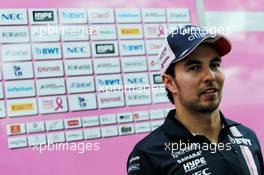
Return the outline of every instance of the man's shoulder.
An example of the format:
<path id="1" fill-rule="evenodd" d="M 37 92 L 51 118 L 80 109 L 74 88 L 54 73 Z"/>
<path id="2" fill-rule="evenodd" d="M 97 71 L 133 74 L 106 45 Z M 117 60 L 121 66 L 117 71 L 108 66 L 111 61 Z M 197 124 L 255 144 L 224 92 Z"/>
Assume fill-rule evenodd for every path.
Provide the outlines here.
<path id="1" fill-rule="evenodd" d="M 226 119 L 228 123 L 234 125 L 230 127 L 233 132 L 234 132 L 238 135 L 249 137 L 253 138 L 254 140 L 258 140 L 256 134 L 254 130 L 247 126 L 242 123 L 237 122 L 230 119 Z M 232 129 L 236 128 L 235 129 L 235 130 Z"/>
<path id="2" fill-rule="evenodd" d="M 134 148 L 135 149 L 140 151 L 149 150 L 165 145 L 164 144 L 167 139 L 167 136 L 165 134 L 163 130 L 162 125 L 156 129 L 155 130 L 151 132 L 137 143 Z"/>

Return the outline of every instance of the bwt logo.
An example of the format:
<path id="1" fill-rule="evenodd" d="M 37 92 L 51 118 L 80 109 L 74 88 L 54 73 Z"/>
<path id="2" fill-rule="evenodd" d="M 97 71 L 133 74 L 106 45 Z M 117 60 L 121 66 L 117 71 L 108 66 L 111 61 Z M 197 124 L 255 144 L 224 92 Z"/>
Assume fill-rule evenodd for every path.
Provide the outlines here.
<path id="1" fill-rule="evenodd" d="M 54 21 L 54 12 L 52 11 L 33 11 L 33 20 L 37 22 L 44 21 Z"/>
<path id="2" fill-rule="evenodd" d="M 123 45 L 123 49 L 127 51 L 138 51 L 143 50 L 143 45 L 139 44 L 141 45 Z"/>
<path id="3" fill-rule="evenodd" d="M 36 48 L 35 51 L 36 49 L 36 53 L 40 55 L 41 54 L 45 55 L 54 54 L 58 54 L 59 52 L 59 48 Z"/>
<path id="4" fill-rule="evenodd" d="M 1 20 L 7 20 L 11 21 L 16 20 L 23 20 L 23 14 L 21 13 L 11 13 L 7 14 L 2 14 L 1 16 Z"/>
<path id="5" fill-rule="evenodd" d="M 67 52 L 70 53 L 87 53 L 87 48 L 85 47 L 73 47 L 71 48 L 67 48 Z"/>
<path id="6" fill-rule="evenodd" d="M 96 50 L 96 54 L 114 54 L 115 52 L 114 44 L 96 44 L 95 47 Z"/>
<path id="7" fill-rule="evenodd" d="M 62 12 L 63 18 L 68 19 L 84 19 L 85 17 L 84 13 L 76 13 L 68 12 L 70 13 Z"/>
<path id="8" fill-rule="evenodd" d="M 121 80 L 119 79 L 105 80 L 100 80 L 99 78 L 98 82 L 100 86 L 113 85 L 121 85 Z"/>

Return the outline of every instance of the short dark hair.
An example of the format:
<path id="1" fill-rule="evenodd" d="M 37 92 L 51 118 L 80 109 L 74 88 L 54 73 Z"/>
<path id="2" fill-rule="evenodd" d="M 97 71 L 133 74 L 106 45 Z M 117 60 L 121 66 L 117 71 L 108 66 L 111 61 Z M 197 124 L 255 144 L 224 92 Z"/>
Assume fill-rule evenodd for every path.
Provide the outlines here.
<path id="1" fill-rule="evenodd" d="M 177 63 L 174 63 L 170 65 L 165 73 L 166 74 L 172 76 L 174 79 L 175 77 L 175 64 Z M 168 90 L 165 86 L 165 88 L 167 92 L 167 96 L 172 104 L 175 104 L 173 96 L 169 89 Z"/>

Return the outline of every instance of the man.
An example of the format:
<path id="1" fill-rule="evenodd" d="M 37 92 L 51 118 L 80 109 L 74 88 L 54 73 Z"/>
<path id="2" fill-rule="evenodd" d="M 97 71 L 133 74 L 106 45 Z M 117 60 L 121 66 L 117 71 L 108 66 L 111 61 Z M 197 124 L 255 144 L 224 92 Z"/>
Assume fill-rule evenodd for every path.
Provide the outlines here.
<path id="1" fill-rule="evenodd" d="M 227 38 L 218 34 L 212 35 L 202 28 L 191 25 L 187 25 L 179 27 L 172 33 L 167 36 L 165 44 L 159 56 L 161 67 L 161 76 L 171 102 L 175 105 L 175 109 L 169 112 L 163 125 L 151 133 L 138 143 L 134 148 L 128 159 L 127 166 L 127 171 L 129 175 L 181 175 L 185 174 L 196 175 L 264 175 L 263 160 L 259 142 L 254 132 L 250 129 L 238 123 L 228 119 L 223 115 L 219 109 L 224 81 L 224 74 L 221 67 L 222 57 L 231 51 L 231 45 Z"/>

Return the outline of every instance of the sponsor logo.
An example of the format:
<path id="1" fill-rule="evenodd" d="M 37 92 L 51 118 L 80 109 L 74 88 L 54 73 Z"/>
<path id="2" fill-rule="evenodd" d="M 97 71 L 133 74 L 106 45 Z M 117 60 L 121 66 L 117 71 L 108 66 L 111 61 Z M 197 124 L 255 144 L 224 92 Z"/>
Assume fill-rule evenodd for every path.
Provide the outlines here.
<path id="1" fill-rule="evenodd" d="M 103 64 L 99 64 L 98 63 L 97 68 L 115 68 L 119 66 L 120 65 L 109 63 L 101 63 Z"/>
<path id="2" fill-rule="evenodd" d="M 69 120 L 68 122 L 67 120 L 67 125 L 70 126 L 78 126 L 79 124 L 79 120 Z"/>
<path id="3" fill-rule="evenodd" d="M 54 109 L 55 108 L 54 101 L 51 99 L 42 99 L 42 105 L 43 109 L 47 110 L 51 109 Z"/>
<path id="4" fill-rule="evenodd" d="M 185 149 L 181 149 L 178 151 L 174 152 L 174 150 L 171 150 L 171 154 L 173 158 L 178 158 L 180 156 L 193 150 L 197 148 L 196 147 L 195 145 L 192 145 L 190 146 Z M 170 152 L 170 146 L 174 147 L 172 146 L 174 145 L 170 143 L 166 144 L 168 143 L 165 143 L 165 147 L 166 145 L 165 150 L 167 150 L 167 148 Z"/>
<path id="5" fill-rule="evenodd" d="M 164 47 L 162 51 L 162 52 L 159 57 L 160 61 L 163 61 L 161 63 L 161 67 L 164 68 L 164 64 L 168 61 L 169 58 L 170 60 L 170 56 L 168 56 L 166 52 L 167 52 L 167 47 Z"/>
<path id="6" fill-rule="evenodd" d="M 153 74 L 153 83 L 156 84 L 162 84 L 162 82 L 161 75 L 159 74 Z"/>
<path id="7" fill-rule="evenodd" d="M 199 151 L 195 153 L 193 153 L 177 160 L 178 163 L 181 163 L 186 161 L 190 159 L 194 159 L 193 158 L 201 156 L 202 152 L 203 151 Z"/>
<path id="8" fill-rule="evenodd" d="M 48 21 L 54 21 L 54 12 L 52 11 L 35 11 L 31 12 L 33 13 L 33 21 L 37 22 Z"/>
<path id="9" fill-rule="evenodd" d="M 29 86 L 30 87 L 17 87 L 7 88 L 7 92 L 11 93 L 12 92 L 24 92 L 33 91 L 33 87 Z"/>
<path id="10" fill-rule="evenodd" d="M 155 67 L 155 66 L 159 65 L 159 61 L 155 61 L 154 59 L 152 60 L 151 60 L 149 64 L 151 67 Z"/>
<path id="11" fill-rule="evenodd" d="M 22 68 L 19 66 L 14 65 L 13 67 L 14 75 L 17 76 L 23 76 Z"/>
<path id="12" fill-rule="evenodd" d="M 100 99 L 101 103 L 105 103 L 116 102 L 121 102 L 122 101 L 121 97 L 113 97 L 109 98 L 105 97 L 107 98 L 102 98 Z"/>
<path id="13" fill-rule="evenodd" d="M 92 16 L 94 18 L 96 18 L 99 19 L 97 18 L 101 19 L 105 18 L 109 18 L 111 14 L 110 13 L 109 11 L 105 11 L 104 13 L 93 13 Z"/>
<path id="14" fill-rule="evenodd" d="M 149 49 L 154 50 L 158 50 L 164 45 L 161 44 L 151 43 L 150 42 Z"/>
<path id="15" fill-rule="evenodd" d="M 39 127 L 38 123 L 34 122 L 32 125 L 32 128 L 38 128 Z"/>
<path id="16" fill-rule="evenodd" d="M 139 14 L 127 13 L 120 13 L 119 12 L 118 17 L 123 18 L 138 18 L 139 16 Z"/>
<path id="17" fill-rule="evenodd" d="M 127 115 L 123 115 L 119 116 L 120 121 L 121 120 L 125 120 L 130 119 L 130 115 L 129 114 Z"/>
<path id="18" fill-rule="evenodd" d="M 91 87 L 92 86 L 92 82 L 86 83 L 88 82 L 74 82 L 70 84 L 70 88 L 82 88 Z"/>
<path id="19" fill-rule="evenodd" d="M 147 13 L 146 12 L 145 17 L 155 17 L 153 18 L 157 17 L 155 18 L 162 17 L 164 16 L 164 14 L 159 13 L 155 12 L 157 13 L 153 12 L 149 12 L 151 13 Z"/>
<path id="20" fill-rule="evenodd" d="M 91 66 L 89 65 L 79 65 L 73 64 L 75 65 L 68 65 L 67 68 L 69 70 L 90 70 L 91 68 Z"/>
<path id="21" fill-rule="evenodd" d="M 8 50 L 4 52 L 4 56 L 27 56 L 29 53 L 29 51 L 27 50 Z"/>
<path id="22" fill-rule="evenodd" d="M 6 14 L 2 14 L 1 16 L 1 20 L 6 20 L 7 22 L 7 20 L 11 21 L 20 20 L 24 20 L 23 15 L 22 13 L 10 13 Z"/>
<path id="23" fill-rule="evenodd" d="M 78 102 L 80 107 L 82 108 L 86 108 L 87 106 L 87 99 L 83 97 L 78 97 Z"/>
<path id="24" fill-rule="evenodd" d="M 45 55 L 54 54 L 58 54 L 59 52 L 59 48 L 54 47 L 52 48 L 37 48 L 35 49 L 36 53 L 40 55 L 40 54 Z"/>
<path id="25" fill-rule="evenodd" d="M 148 35 L 154 36 L 161 37 L 165 35 L 167 33 L 166 28 L 164 25 L 160 25 L 156 26 L 147 26 L 147 31 Z"/>
<path id="26" fill-rule="evenodd" d="M 13 112 L 25 111 L 29 111 L 34 109 L 34 104 L 32 103 L 22 103 L 18 104 L 14 104 L 10 105 L 10 111 Z"/>
<path id="27" fill-rule="evenodd" d="M 62 17 L 65 19 L 73 20 L 74 19 L 85 19 L 85 17 L 86 17 L 84 13 L 80 12 L 62 12 Z"/>
<path id="28" fill-rule="evenodd" d="M 121 34 L 126 35 L 136 35 L 140 34 L 140 30 L 137 28 L 132 28 L 128 29 L 121 29 Z"/>
<path id="29" fill-rule="evenodd" d="M 67 53 L 87 53 L 87 47 L 73 47 L 71 48 L 67 48 Z"/>
<path id="30" fill-rule="evenodd" d="M 168 16 L 171 18 L 176 18 L 174 19 L 181 18 L 187 18 L 188 16 L 188 14 L 184 13 L 172 13 Z"/>
<path id="31" fill-rule="evenodd" d="M 119 79 L 104 80 L 99 79 L 98 81 L 99 85 L 100 86 L 115 85 L 121 85 L 121 80 Z"/>
<path id="32" fill-rule="evenodd" d="M 62 109 L 64 108 L 63 103 L 63 99 L 60 97 L 56 97 L 56 100 L 55 98 L 51 99 L 41 99 L 42 101 L 42 108 L 45 110 L 52 110 L 59 111 L 57 110 Z"/>
<path id="33" fill-rule="evenodd" d="M 210 175 L 213 173 L 209 172 L 209 168 L 205 168 L 205 169 L 198 171 L 194 173 L 191 174 L 193 175 Z"/>
<path id="34" fill-rule="evenodd" d="M 21 126 L 19 125 L 14 125 L 10 126 L 11 135 L 12 134 L 14 134 L 21 133 L 22 129 L 21 131 Z"/>
<path id="35" fill-rule="evenodd" d="M 47 126 L 47 125 L 46 123 L 46 127 L 48 127 L 48 130 L 54 130 L 58 128 L 60 128 L 59 123 L 59 121 L 58 120 L 53 122 Z"/>
<path id="36" fill-rule="evenodd" d="M 123 45 L 123 49 L 126 51 L 134 51 L 132 52 L 136 51 L 140 51 L 143 50 L 143 45 L 141 44 L 137 44 L 139 45 Z"/>
<path id="37" fill-rule="evenodd" d="M 38 67 L 37 70 L 39 73 L 46 72 L 61 72 L 60 66 L 56 66 L 54 67 Z"/>
<path id="38" fill-rule="evenodd" d="M 128 66 L 132 66 L 130 67 L 139 66 L 144 66 L 144 63 L 142 62 L 127 62 L 123 65 Z"/>
<path id="39" fill-rule="evenodd" d="M 131 126 L 122 126 L 120 130 L 122 134 L 131 133 L 133 130 Z"/>
<path id="40" fill-rule="evenodd" d="M 232 144 L 236 144 L 241 145 L 241 144 L 249 146 L 249 145 L 252 146 L 251 140 L 246 138 L 234 138 L 229 135 L 228 134 L 229 139 Z"/>
<path id="41" fill-rule="evenodd" d="M 133 78 L 128 78 L 127 81 L 128 84 L 145 84 L 146 82 L 145 78 L 143 77 L 137 77 Z"/>
<path id="42" fill-rule="evenodd" d="M 140 169 L 139 166 L 139 164 L 132 164 L 134 165 L 130 165 L 128 168 L 128 174 L 132 172 Z"/>
<path id="43" fill-rule="evenodd" d="M 11 37 L 19 38 L 23 38 L 28 37 L 28 32 L 2 32 L 2 37 L 5 38 L 13 38 Z"/>
<path id="44" fill-rule="evenodd" d="M 114 44 L 95 44 L 96 54 L 113 54 L 115 53 L 115 49 Z"/>
<path id="45" fill-rule="evenodd" d="M 129 163 L 134 162 L 132 161 L 140 160 L 140 156 L 135 156 L 137 157 L 132 157 L 129 161 Z"/>
<path id="46" fill-rule="evenodd" d="M 144 94 L 140 95 L 129 95 L 128 98 L 130 100 L 140 100 L 149 99 L 149 96 Z"/>
<path id="47" fill-rule="evenodd" d="M 183 169 L 184 167 L 185 172 L 188 172 L 196 169 L 203 166 L 207 165 L 206 161 L 205 161 L 204 157 L 202 157 L 197 159 L 196 159 L 183 164 Z"/>
<path id="48" fill-rule="evenodd" d="M 56 84 L 53 83 L 49 84 L 45 84 L 40 86 L 40 89 L 55 89 L 64 88 L 64 86 L 62 85 L 58 85 Z"/>
<path id="49" fill-rule="evenodd" d="M 106 30 L 100 29 L 99 32 L 98 36 L 99 35 L 101 34 L 102 35 L 110 35 L 115 34 L 114 30 Z"/>

